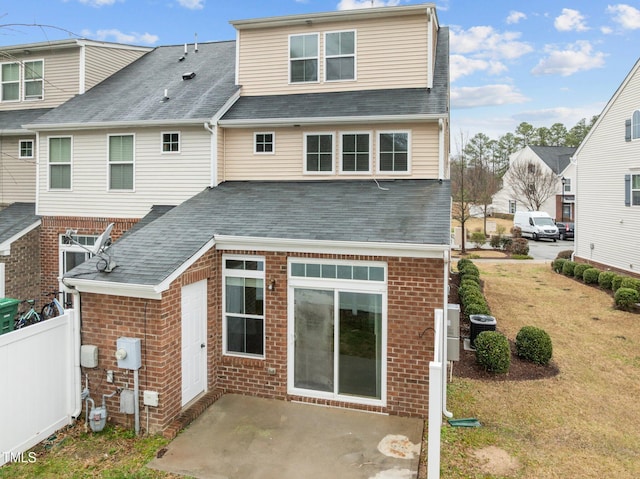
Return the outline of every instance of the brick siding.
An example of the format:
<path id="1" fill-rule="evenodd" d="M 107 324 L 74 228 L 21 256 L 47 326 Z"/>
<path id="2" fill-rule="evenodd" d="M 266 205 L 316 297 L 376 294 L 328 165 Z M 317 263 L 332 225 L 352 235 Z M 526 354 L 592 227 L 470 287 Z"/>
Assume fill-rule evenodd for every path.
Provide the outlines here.
<path id="1" fill-rule="evenodd" d="M 39 241 L 40 229 L 39 226 L 11 244 L 10 256 L 0 256 L 0 262 L 5 263 L 5 296 L 18 299 L 36 299 L 36 307 L 42 304 L 42 291 L 40 283 L 41 272 L 40 263 L 40 243 Z"/>

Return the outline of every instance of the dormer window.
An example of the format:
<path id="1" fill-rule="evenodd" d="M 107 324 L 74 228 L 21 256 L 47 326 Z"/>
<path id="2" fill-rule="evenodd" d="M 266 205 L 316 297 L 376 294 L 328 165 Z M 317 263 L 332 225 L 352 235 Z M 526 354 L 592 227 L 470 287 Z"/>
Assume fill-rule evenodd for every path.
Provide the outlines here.
<path id="1" fill-rule="evenodd" d="M 306 34 L 304 35 L 291 35 L 289 38 L 290 79 L 291 83 L 318 82 L 318 34 Z"/>
<path id="2" fill-rule="evenodd" d="M 325 59 L 326 63 L 325 76 L 326 81 L 355 80 L 355 31 L 345 31 L 343 32 L 330 32 L 325 34 Z"/>

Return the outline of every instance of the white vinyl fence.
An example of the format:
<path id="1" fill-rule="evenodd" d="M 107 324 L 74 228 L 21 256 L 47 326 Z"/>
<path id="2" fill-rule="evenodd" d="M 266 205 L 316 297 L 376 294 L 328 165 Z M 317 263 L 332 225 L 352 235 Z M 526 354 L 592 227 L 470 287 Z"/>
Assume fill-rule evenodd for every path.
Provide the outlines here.
<path id="1" fill-rule="evenodd" d="M 69 423 L 79 414 L 81 405 L 80 392 L 79 359 L 80 338 L 78 320 L 74 310 L 67 310 L 65 314 L 0 336 L 0 466 L 8 462 L 30 460 L 24 452 Z"/>

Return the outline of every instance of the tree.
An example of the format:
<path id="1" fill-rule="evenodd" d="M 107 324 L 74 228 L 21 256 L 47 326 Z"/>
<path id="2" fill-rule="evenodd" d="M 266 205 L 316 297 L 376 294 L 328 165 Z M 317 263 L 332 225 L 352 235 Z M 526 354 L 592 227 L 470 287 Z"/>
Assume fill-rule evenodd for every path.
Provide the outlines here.
<path id="1" fill-rule="evenodd" d="M 469 209 L 471 202 L 471 196 L 470 186 L 466 180 L 468 167 L 465 155 L 465 140 L 462 134 L 460 136 L 460 144 L 458 144 L 458 153 L 457 157 L 453 158 L 450 165 L 450 172 L 452 203 L 452 219 L 456 220 L 460 223 L 462 232 L 461 247 L 461 252 L 466 254 L 466 223 L 471 217 Z"/>
<path id="2" fill-rule="evenodd" d="M 488 164 L 491 160 L 492 152 L 492 140 L 486 135 L 482 133 L 477 133 L 465 146 L 464 152 L 467 160 L 467 164 L 472 167 Z"/>
<path id="3" fill-rule="evenodd" d="M 548 169 L 544 169 L 539 163 L 535 163 L 531 161 L 516 161 L 510 166 L 508 171 L 505 176 L 505 180 L 510 185 L 516 196 L 532 210 L 537 211 L 544 203 L 548 199 L 556 193 L 559 179 L 555 173 Z"/>
<path id="4" fill-rule="evenodd" d="M 550 131 L 550 146 L 565 146 L 566 142 L 567 130 L 565 126 L 561 123 L 556 123 L 551 126 Z"/>
<path id="5" fill-rule="evenodd" d="M 483 230 L 486 237 L 487 234 L 487 224 L 488 208 L 493 201 L 493 197 L 501 187 L 501 183 L 500 179 L 488 166 L 482 165 L 478 165 L 467 169 L 467 177 L 466 181 L 469 188 L 468 188 L 473 204 L 482 206 L 484 219 L 483 226 Z"/>
<path id="6" fill-rule="evenodd" d="M 511 133 L 507 133 L 500 137 L 495 147 L 496 166 L 495 171 L 499 178 L 502 178 L 506 172 L 509 166 L 509 156 L 519 149 L 515 135 Z"/>
<path id="7" fill-rule="evenodd" d="M 531 142 L 535 136 L 535 128 L 530 124 L 526 122 L 521 122 L 518 126 L 515 131 L 515 137 L 520 149 L 521 148 L 535 143 Z"/>

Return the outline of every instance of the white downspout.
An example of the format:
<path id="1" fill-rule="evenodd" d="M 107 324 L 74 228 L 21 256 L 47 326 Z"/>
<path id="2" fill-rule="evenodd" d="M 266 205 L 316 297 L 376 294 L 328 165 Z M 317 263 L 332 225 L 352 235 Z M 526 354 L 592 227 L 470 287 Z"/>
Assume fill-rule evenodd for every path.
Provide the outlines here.
<path id="1" fill-rule="evenodd" d="M 74 418 L 78 418 L 82 411 L 82 381 L 80 355 L 81 343 L 81 329 L 80 331 L 81 320 L 80 293 L 77 291 L 73 291 L 73 302 L 74 306 L 73 312 L 72 325 L 74 348 L 74 363 L 73 375 L 74 389 L 76 393 L 74 396 L 74 411 L 71 416 Z"/>
<path id="2" fill-rule="evenodd" d="M 448 418 L 452 418 L 453 414 L 447 410 L 447 382 L 448 358 L 447 346 L 448 340 L 447 332 L 448 330 L 448 311 L 449 289 L 450 254 L 450 251 L 445 250 L 443 254 L 444 266 L 444 283 L 443 306 L 443 319 L 441 327 L 441 333 L 440 337 L 442 344 L 443 357 L 442 364 L 442 413 Z"/>
<path id="3" fill-rule="evenodd" d="M 218 183 L 218 160 L 217 143 L 218 129 L 217 125 L 211 126 L 212 122 L 204 122 L 204 128 L 211 133 L 211 141 L 210 145 L 211 151 L 211 158 L 210 165 L 211 169 L 210 176 L 210 187 L 215 187 Z"/>
<path id="4" fill-rule="evenodd" d="M 438 172 L 438 179 L 445 179 L 445 163 L 444 154 L 445 132 L 444 121 L 441 117 L 438 121 L 439 134 L 438 143 L 439 141 Z"/>

